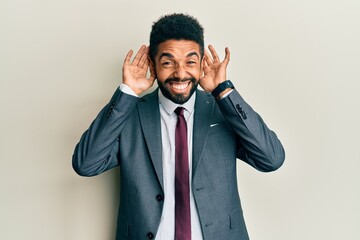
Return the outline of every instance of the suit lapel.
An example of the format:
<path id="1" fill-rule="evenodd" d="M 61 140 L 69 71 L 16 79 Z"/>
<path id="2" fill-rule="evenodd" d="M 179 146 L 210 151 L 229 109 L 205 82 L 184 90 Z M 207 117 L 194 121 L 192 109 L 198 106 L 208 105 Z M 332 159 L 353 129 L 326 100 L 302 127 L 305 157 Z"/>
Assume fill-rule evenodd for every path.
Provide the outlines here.
<path id="1" fill-rule="evenodd" d="M 152 162 L 160 184 L 163 190 L 163 178 L 162 155 L 161 126 L 161 124 L 158 97 L 158 91 L 154 91 L 154 92 L 142 98 L 138 105 L 138 110 L 142 129 Z M 211 95 L 202 91 L 197 90 L 197 94 L 195 104 L 193 135 L 193 163 L 192 165 L 193 177 L 197 167 L 201 159 L 202 153 L 206 143 L 207 135 L 209 130 L 215 102 Z"/>
<path id="2" fill-rule="evenodd" d="M 138 105 L 138 109 L 140 118 L 141 125 L 152 162 L 160 184 L 163 190 L 163 178 L 162 155 L 161 127 L 160 113 L 159 109 L 158 96 L 158 91 L 154 91 L 154 92 L 146 96 L 141 99 Z"/>
<path id="3" fill-rule="evenodd" d="M 192 165 L 193 177 L 196 172 L 196 169 L 201 159 L 202 153 L 206 142 L 207 136 L 209 130 L 214 107 L 214 101 L 213 97 L 209 94 L 202 91 L 197 90 L 195 105 L 194 121 L 193 132 L 193 167 Z"/>

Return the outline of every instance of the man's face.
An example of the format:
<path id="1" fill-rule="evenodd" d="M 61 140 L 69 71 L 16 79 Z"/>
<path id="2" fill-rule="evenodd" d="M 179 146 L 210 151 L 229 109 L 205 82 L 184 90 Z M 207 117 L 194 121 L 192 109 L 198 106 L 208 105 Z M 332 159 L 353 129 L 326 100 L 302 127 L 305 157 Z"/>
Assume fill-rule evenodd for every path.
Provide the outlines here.
<path id="1" fill-rule="evenodd" d="M 158 47 L 158 51 L 155 57 L 155 68 L 158 85 L 164 96 L 174 102 L 180 104 L 186 103 L 195 91 L 202 73 L 201 57 L 200 52 L 200 47 L 196 42 L 187 40 L 167 40 L 167 41 L 160 43 Z"/>

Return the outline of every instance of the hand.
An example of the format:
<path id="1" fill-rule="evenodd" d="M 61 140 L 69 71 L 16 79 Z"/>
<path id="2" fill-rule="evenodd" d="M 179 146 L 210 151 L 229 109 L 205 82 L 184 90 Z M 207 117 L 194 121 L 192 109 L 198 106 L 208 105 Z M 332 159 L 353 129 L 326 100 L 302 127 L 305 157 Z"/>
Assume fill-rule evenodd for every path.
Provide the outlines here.
<path id="1" fill-rule="evenodd" d="M 209 44 L 209 49 L 211 53 L 211 56 L 205 49 L 205 53 L 203 65 L 204 76 L 200 78 L 200 85 L 204 90 L 208 92 L 212 92 L 220 83 L 226 80 L 226 69 L 228 64 L 230 60 L 230 52 L 228 48 L 226 46 L 225 51 L 225 57 L 223 61 L 221 62 L 213 46 Z"/>
<path id="2" fill-rule="evenodd" d="M 149 48 L 144 45 L 142 45 L 132 62 L 130 62 L 132 54 L 133 54 L 133 50 L 130 50 L 127 54 L 124 62 L 122 71 L 123 83 L 127 85 L 138 95 L 150 88 L 153 84 L 155 79 L 155 72 L 153 66 L 149 66 L 150 61 L 148 56 Z M 148 78 L 146 77 L 149 67 L 150 69 L 150 77 Z"/>

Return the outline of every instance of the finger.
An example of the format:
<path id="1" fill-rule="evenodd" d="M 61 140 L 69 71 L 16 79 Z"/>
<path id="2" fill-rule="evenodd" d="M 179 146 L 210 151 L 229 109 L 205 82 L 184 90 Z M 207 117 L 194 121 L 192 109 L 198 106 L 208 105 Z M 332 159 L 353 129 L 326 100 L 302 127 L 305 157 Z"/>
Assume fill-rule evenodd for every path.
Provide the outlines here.
<path id="1" fill-rule="evenodd" d="M 225 57 L 223 61 L 224 64 L 225 62 L 226 66 L 227 66 L 230 60 L 230 51 L 228 47 L 226 47 L 225 50 Z"/>
<path id="2" fill-rule="evenodd" d="M 126 56 L 124 60 L 124 65 L 130 64 L 130 60 L 133 53 L 133 50 L 129 50 L 129 51 Z"/>
<path id="3" fill-rule="evenodd" d="M 149 66 L 149 63 L 147 59 L 146 58 L 144 62 L 141 66 L 142 69 L 147 71 Z M 140 65 L 140 62 L 139 63 Z"/>
<path id="4" fill-rule="evenodd" d="M 141 57 L 139 61 L 139 66 L 142 68 L 147 68 L 148 66 L 148 62 L 149 64 L 148 59 L 149 47 L 146 47 L 144 52 Z"/>
<path id="5" fill-rule="evenodd" d="M 138 66 L 139 63 L 142 56 L 146 50 L 146 46 L 144 45 L 142 45 L 138 51 L 132 63 L 132 65 Z"/>
<path id="6" fill-rule="evenodd" d="M 213 62 L 213 61 L 210 55 L 206 49 L 205 51 L 205 62 L 207 65 L 211 65 Z"/>
<path id="7" fill-rule="evenodd" d="M 210 51 L 214 61 L 214 63 L 219 63 L 220 61 L 220 60 L 213 46 L 212 45 L 208 45 L 210 46 L 208 47 Z"/>

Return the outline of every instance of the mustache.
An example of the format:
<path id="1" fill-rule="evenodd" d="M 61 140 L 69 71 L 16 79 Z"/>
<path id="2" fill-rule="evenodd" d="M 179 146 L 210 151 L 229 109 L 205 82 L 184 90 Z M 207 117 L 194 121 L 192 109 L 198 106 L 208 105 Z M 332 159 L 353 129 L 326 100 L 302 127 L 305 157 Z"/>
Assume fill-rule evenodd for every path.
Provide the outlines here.
<path id="1" fill-rule="evenodd" d="M 186 78 L 183 79 L 170 77 L 171 78 L 167 78 L 164 82 L 164 84 L 167 84 L 171 82 L 182 82 L 191 81 L 192 83 L 196 83 L 196 79 L 194 77 Z"/>

